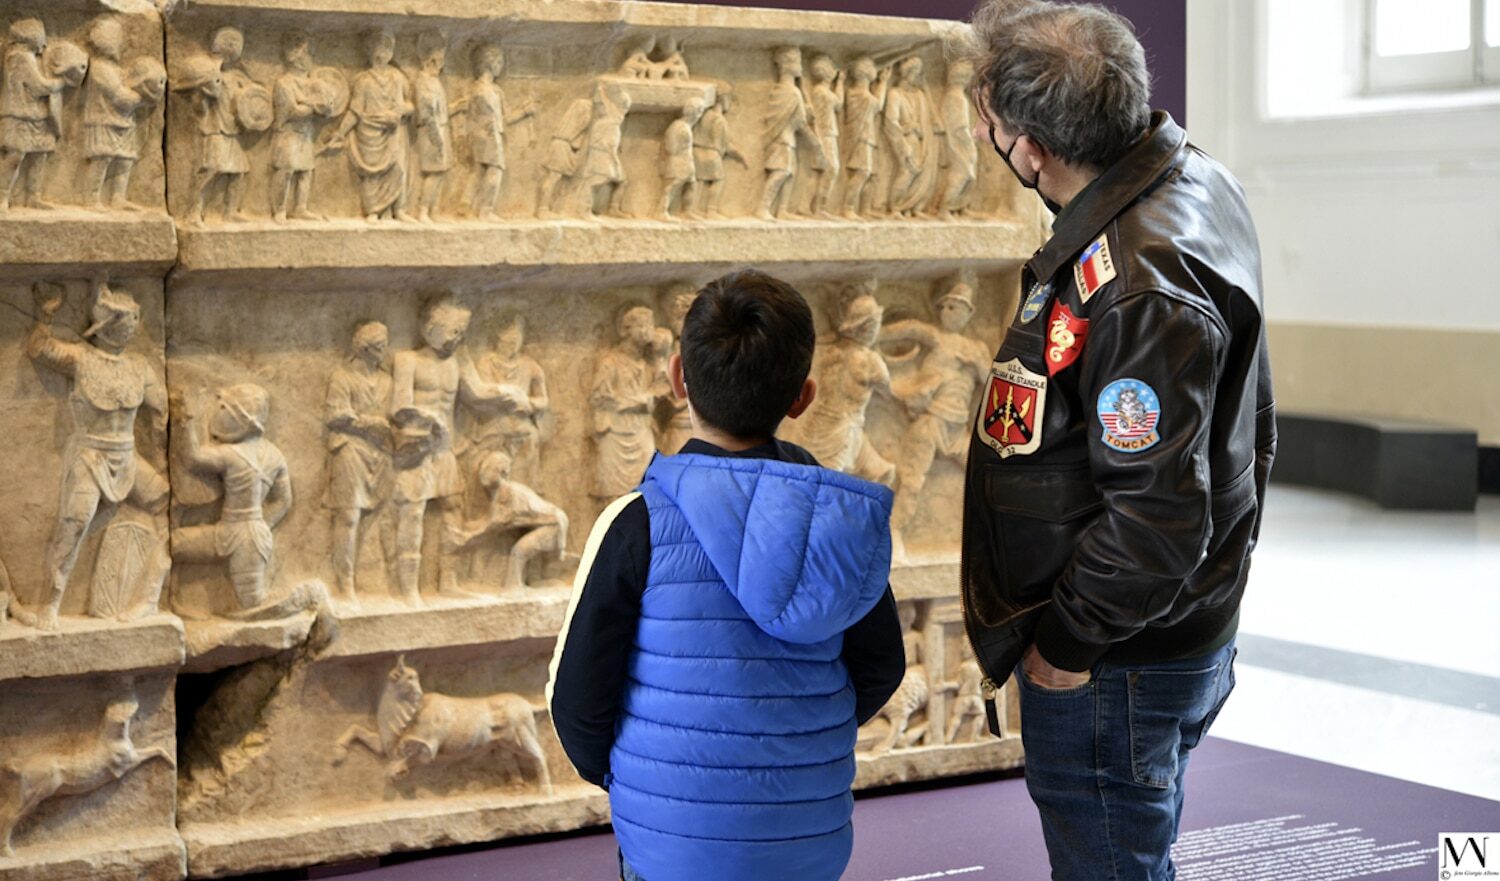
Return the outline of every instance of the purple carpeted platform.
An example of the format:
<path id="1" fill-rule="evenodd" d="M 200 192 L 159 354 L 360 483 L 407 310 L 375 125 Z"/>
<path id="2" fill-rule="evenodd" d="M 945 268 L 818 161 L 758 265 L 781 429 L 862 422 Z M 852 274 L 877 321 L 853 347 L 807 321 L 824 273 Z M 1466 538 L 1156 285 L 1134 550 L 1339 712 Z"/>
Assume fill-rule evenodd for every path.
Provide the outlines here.
<path id="1" fill-rule="evenodd" d="M 1437 876 L 1437 843 L 1440 832 L 1500 831 L 1499 803 L 1212 738 L 1194 754 L 1178 860 L 1180 881 L 1238 881 L 1249 878 L 1283 881 L 1331 881 L 1375 877 L 1388 881 L 1429 881 Z M 855 812 L 856 848 L 846 881 L 913 881 L 940 878 L 1040 881 L 1049 877 L 1039 823 L 1020 778 L 860 799 Z M 342 881 L 605 881 L 614 877 L 615 842 L 608 832 L 425 859 L 337 877 Z"/>

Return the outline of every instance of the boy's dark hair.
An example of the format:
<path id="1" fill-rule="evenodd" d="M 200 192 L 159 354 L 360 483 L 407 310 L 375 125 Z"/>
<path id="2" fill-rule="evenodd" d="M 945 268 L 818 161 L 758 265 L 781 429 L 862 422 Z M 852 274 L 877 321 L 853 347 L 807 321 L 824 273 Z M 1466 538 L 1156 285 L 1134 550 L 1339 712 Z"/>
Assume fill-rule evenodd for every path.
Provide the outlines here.
<path id="1" fill-rule="evenodd" d="M 701 420 L 736 438 L 757 439 L 770 438 L 799 395 L 810 370 L 815 343 L 814 317 L 802 294 L 786 283 L 756 270 L 738 270 L 713 281 L 701 289 L 684 320 L 680 352 L 690 401 Z"/>

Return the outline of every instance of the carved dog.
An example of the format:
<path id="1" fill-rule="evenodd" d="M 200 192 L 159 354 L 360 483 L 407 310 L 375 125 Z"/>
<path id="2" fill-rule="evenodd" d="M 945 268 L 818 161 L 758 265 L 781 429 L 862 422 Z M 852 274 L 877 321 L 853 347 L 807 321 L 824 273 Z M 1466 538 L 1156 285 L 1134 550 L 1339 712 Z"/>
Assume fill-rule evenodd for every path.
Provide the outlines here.
<path id="1" fill-rule="evenodd" d="M 459 698 L 423 692 L 416 670 L 405 665 L 403 654 L 389 675 L 376 711 L 377 731 L 353 724 L 336 743 L 333 762 L 336 766 L 346 760 L 350 744 L 357 743 L 388 759 L 387 772 L 392 779 L 406 776 L 413 767 L 443 760 L 463 758 L 497 749 L 528 759 L 536 766 L 538 779 L 547 795 L 553 792 L 546 758 L 537 737 L 536 710 L 523 696 L 505 693 L 479 698 Z"/>
<path id="2" fill-rule="evenodd" d="M 172 754 L 160 746 L 138 750 L 131 739 L 130 723 L 138 709 L 138 703 L 132 699 L 112 703 L 108 708 L 98 734 L 97 742 L 83 749 L 62 755 L 45 753 L 8 760 L 0 768 L 0 855 L 13 856 L 11 844 L 12 833 L 21 820 L 44 801 L 54 796 L 89 793 L 123 777 L 145 762 L 156 757 L 175 769 L 176 763 Z"/>

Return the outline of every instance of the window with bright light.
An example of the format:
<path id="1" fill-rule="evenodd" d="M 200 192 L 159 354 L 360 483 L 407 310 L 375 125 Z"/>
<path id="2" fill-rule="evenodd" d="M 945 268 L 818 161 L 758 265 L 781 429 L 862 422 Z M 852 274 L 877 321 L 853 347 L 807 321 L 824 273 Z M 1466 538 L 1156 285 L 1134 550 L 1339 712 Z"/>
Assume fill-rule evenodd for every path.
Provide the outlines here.
<path id="1" fill-rule="evenodd" d="M 1396 112 L 1418 107 L 1450 107 L 1500 103 L 1500 0 L 1256 0 L 1260 28 L 1263 111 L 1269 119 L 1298 119 Z"/>
<path id="2" fill-rule="evenodd" d="M 1366 0 L 1365 83 L 1367 93 L 1375 93 L 1462 88 L 1500 81 L 1500 0 Z"/>
<path id="3" fill-rule="evenodd" d="M 1390 57 L 1468 50 L 1470 46 L 1471 0 L 1376 0 L 1374 21 L 1375 51 L 1379 56 Z"/>

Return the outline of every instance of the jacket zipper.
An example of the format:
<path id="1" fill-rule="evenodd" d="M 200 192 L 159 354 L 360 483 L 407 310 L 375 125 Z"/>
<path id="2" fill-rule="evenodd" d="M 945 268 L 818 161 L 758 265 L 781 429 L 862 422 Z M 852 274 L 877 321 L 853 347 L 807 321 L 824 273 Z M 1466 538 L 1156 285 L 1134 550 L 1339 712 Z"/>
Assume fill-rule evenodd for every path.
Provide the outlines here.
<path id="1" fill-rule="evenodd" d="M 998 738 L 1004 738 L 997 705 L 997 696 L 1000 688 L 983 662 L 974 634 L 969 611 L 967 597 L 969 587 L 968 577 L 967 549 L 961 545 L 960 554 L 960 606 L 964 621 L 965 634 L 971 652 L 983 675 L 980 685 L 981 697 L 985 707 L 987 725 L 991 733 Z M 1028 289 L 1027 280 L 1034 286 L 1039 283 L 1028 262 L 1022 269 L 1021 288 L 1023 303 Z M 1013 615 L 1005 620 L 1009 621 L 1045 604 L 1049 600 L 1035 605 Z M 1006 335 L 1017 331 L 1017 324 L 1013 321 Z M 971 481 L 965 480 L 965 495 L 972 489 Z M 1031 259 L 1035 259 L 1044 249 L 1039 247 L 1033 254 Z M 971 438 L 971 457 L 973 443 Z"/>

